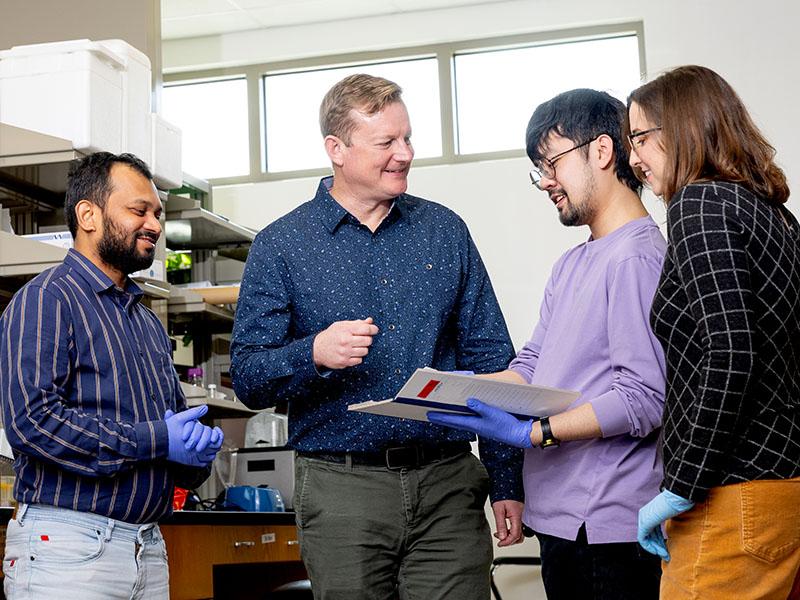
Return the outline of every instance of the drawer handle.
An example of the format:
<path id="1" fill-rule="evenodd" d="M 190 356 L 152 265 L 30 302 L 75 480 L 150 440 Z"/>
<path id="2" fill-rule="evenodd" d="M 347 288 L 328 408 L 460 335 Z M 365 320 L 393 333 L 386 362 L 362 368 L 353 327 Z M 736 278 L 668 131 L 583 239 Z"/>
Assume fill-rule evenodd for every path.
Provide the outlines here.
<path id="1" fill-rule="evenodd" d="M 255 542 L 251 541 L 235 541 L 233 544 L 234 548 L 249 547 L 255 547 Z"/>
<path id="2" fill-rule="evenodd" d="M 286 544 L 290 546 L 299 545 L 300 542 L 297 540 L 288 540 Z"/>

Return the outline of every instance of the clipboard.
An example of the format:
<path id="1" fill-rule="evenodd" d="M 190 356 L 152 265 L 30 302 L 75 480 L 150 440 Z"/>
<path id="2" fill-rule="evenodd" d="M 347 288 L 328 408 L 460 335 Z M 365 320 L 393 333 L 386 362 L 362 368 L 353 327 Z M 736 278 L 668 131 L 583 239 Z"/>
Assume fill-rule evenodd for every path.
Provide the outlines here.
<path id="1" fill-rule="evenodd" d="M 415 371 L 394 398 L 376 401 L 368 401 L 349 405 L 347 410 L 427 422 L 427 411 L 436 411 L 458 414 L 475 414 L 466 404 L 467 399 L 474 398 L 510 413 L 521 419 L 539 418 L 563 412 L 579 398 L 580 392 L 537 385 L 510 383 L 476 376 L 439 371 L 427 367 Z"/>

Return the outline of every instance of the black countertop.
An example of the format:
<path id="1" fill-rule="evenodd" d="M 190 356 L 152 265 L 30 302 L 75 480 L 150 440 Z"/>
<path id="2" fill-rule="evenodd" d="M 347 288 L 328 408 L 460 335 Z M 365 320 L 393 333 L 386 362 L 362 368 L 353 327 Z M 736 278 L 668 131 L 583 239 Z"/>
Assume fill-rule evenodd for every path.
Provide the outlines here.
<path id="1" fill-rule="evenodd" d="M 233 511 L 175 511 L 170 517 L 160 520 L 159 524 L 166 525 L 295 525 L 295 512 L 255 512 Z"/>
<path id="2" fill-rule="evenodd" d="M 295 525 L 295 512 L 254 512 L 232 511 L 176 511 L 169 517 L 161 520 L 159 524 L 168 525 Z M 0 526 L 5 526 L 12 517 L 13 507 L 0 507 Z"/>

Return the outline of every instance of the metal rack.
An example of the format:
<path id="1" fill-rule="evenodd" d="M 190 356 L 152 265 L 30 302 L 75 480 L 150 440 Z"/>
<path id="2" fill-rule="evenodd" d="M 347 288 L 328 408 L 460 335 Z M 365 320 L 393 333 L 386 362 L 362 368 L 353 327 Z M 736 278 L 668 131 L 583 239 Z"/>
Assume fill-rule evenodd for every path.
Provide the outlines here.
<path id="1" fill-rule="evenodd" d="M 170 249 L 192 251 L 192 281 L 216 281 L 216 260 L 220 256 L 244 261 L 256 233 L 204 208 L 211 205 L 209 189 L 202 186 L 202 182 L 193 179 L 189 197 L 171 195 L 167 198 L 165 233 Z M 231 331 L 234 315 L 230 305 L 217 305 L 204 302 L 201 296 L 187 289 L 173 287 L 168 303 L 168 310 L 170 329 L 173 334 L 190 334 L 192 338 L 194 364 L 203 368 L 206 382 L 215 382 L 218 390 L 231 398 L 235 398 L 233 390 L 221 384 L 224 375 L 230 368 L 227 334 Z M 209 403 L 209 412 L 215 419 L 256 414 L 240 403 L 204 397 L 196 401 Z"/>
<path id="2" fill-rule="evenodd" d="M 0 123 L 0 208 L 8 212 L 8 222 L 19 235 L 0 230 L 0 310 L 16 290 L 29 279 L 46 269 L 61 263 L 66 253 L 66 249 L 23 237 L 24 234 L 38 233 L 40 229 L 63 226 L 63 204 L 68 170 L 71 162 L 85 155 L 72 147 L 72 143 L 68 140 Z M 167 282 L 145 277 L 135 277 L 149 299 L 167 299 L 171 287 Z"/>
<path id="3" fill-rule="evenodd" d="M 63 228 L 63 202 L 70 162 L 85 155 L 73 148 L 71 141 L 0 123 L 0 224 L 13 227 L 14 233 L 0 230 L 0 313 L 4 309 L 14 292 L 37 274 L 62 262 L 67 249 L 21 236 Z M 211 191 L 208 183 L 185 175 L 186 184 L 179 191 L 189 197 L 159 192 L 165 207 L 165 233 L 156 250 L 164 261 L 166 244 L 172 249 L 192 251 L 192 281 L 215 281 L 217 255 L 244 261 L 257 232 L 231 222 L 211 211 Z M 230 332 L 234 314 L 230 308 L 205 303 L 197 294 L 172 287 L 165 281 L 144 277 L 135 277 L 148 298 L 147 302 L 174 334 L 190 333 L 193 339 L 195 364 L 204 367 L 208 383 L 215 382 L 218 390 L 233 399 L 234 391 L 221 385 L 221 375 L 228 371 L 230 362 L 224 335 Z M 254 413 L 240 403 L 204 396 L 202 401 L 209 404 L 211 417 L 249 416 Z"/>

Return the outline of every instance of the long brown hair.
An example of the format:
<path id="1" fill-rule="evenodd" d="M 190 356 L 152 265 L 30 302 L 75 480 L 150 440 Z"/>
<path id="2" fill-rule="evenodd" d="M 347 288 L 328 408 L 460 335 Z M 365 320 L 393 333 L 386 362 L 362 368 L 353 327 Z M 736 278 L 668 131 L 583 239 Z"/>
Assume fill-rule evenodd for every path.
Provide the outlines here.
<path id="1" fill-rule="evenodd" d="M 650 122 L 661 126 L 660 142 L 666 155 L 664 179 L 664 199 L 668 202 L 679 189 L 691 183 L 702 181 L 724 180 L 740 183 L 768 202 L 776 204 L 785 203 L 790 195 L 784 172 L 774 162 L 775 151 L 755 125 L 738 95 L 724 79 L 712 70 L 701 66 L 682 66 L 667 72 L 632 92 L 627 100 L 628 110 L 635 101 Z"/>

